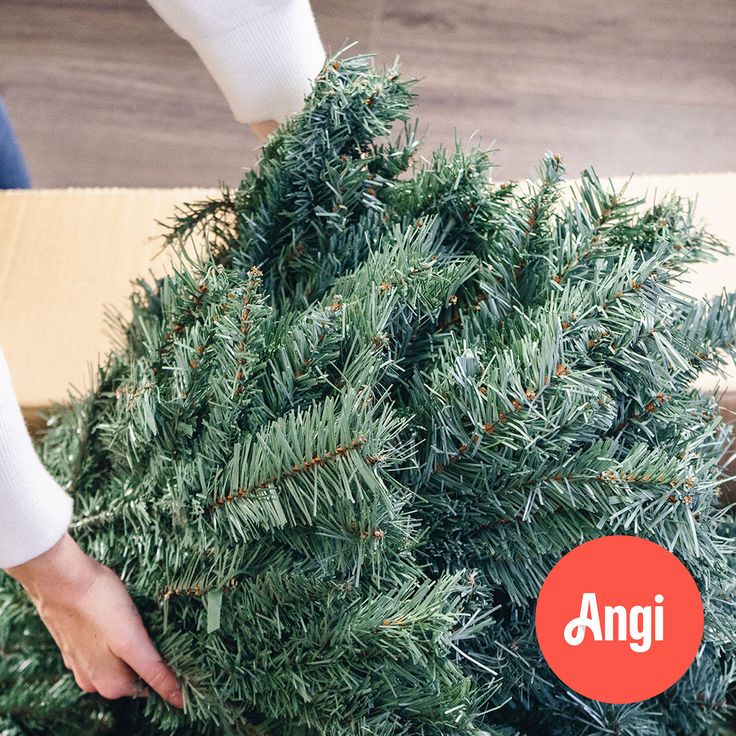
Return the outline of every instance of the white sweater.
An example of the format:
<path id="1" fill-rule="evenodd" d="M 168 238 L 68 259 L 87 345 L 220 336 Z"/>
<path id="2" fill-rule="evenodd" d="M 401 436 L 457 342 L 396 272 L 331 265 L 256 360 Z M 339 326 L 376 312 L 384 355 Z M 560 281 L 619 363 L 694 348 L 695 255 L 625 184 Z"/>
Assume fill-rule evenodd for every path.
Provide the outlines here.
<path id="1" fill-rule="evenodd" d="M 154 9 L 175 32 L 190 42 L 224 94 L 236 119 L 245 124 L 273 119 L 280 122 L 301 108 L 303 99 L 324 61 L 325 55 L 308 0 L 148 0 Z M 0 568 L 6 568 L 26 562 L 51 548 L 65 533 L 72 517 L 72 499 L 50 476 L 36 454 L 16 400 L 7 364 L 0 349 Z"/>

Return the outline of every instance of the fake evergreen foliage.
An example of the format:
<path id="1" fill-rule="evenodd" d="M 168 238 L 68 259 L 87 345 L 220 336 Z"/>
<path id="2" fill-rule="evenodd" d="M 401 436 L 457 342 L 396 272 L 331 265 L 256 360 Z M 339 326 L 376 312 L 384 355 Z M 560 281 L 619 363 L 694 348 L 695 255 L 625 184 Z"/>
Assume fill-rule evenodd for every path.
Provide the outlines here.
<path id="1" fill-rule="evenodd" d="M 40 449 L 48 467 L 76 498 L 72 534 L 87 551 L 122 575 L 164 657 L 183 678 L 186 711 L 180 714 L 157 699 L 112 703 L 81 694 L 21 589 L 5 576 L 0 583 L 0 735 L 125 733 L 338 735 L 546 734 L 715 735 L 727 720 L 735 668 L 732 524 L 718 506 L 719 462 L 728 442 L 714 399 L 691 388 L 700 371 L 716 371 L 734 346 L 735 296 L 699 302 L 677 291 L 688 264 L 722 251 L 720 244 L 693 224 L 689 204 L 671 196 L 647 211 L 586 171 L 574 191 L 565 193 L 560 157 L 547 155 L 535 183 L 492 185 L 487 152 L 457 149 L 420 160 L 410 124 L 395 143 L 387 142 L 396 121 L 406 121 L 414 94 L 394 70 L 377 73 L 366 56 L 328 62 L 302 112 L 273 134 L 257 170 L 246 173 L 238 190 L 180 212 L 169 234 L 182 259 L 170 275 L 154 284 L 141 283 L 133 298 L 133 319 L 121 325 L 120 345 L 99 370 L 99 387 L 53 417 Z M 588 539 L 607 534 L 636 534 L 669 547 L 692 572 L 702 593 L 706 620 L 704 643 L 686 677 L 657 699 L 628 706 L 603 705 L 569 693 L 543 663 L 533 632 L 534 601 L 545 575 L 566 551 Z M 196 254 L 191 235 L 206 243 Z"/>

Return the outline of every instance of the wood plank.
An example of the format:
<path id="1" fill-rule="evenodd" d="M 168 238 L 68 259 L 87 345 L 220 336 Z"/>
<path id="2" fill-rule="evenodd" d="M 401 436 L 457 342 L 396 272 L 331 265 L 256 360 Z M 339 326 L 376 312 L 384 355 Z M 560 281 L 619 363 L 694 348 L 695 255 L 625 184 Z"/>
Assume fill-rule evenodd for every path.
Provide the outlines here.
<path id="1" fill-rule="evenodd" d="M 389 63 L 400 53 L 405 71 L 421 77 L 419 110 L 423 123 L 431 125 L 426 145 L 452 145 L 456 132 L 463 140 L 478 129 L 486 143 L 497 142 L 501 178 L 527 176 L 546 148 L 562 152 L 572 173 L 592 163 L 602 175 L 736 170 L 736 4 L 729 0 L 622 0 L 612 3 L 567 0 L 523 2 L 516 0 L 404 0 L 400 3 L 357 0 L 312 0 L 326 46 L 336 51 L 350 40 L 360 40 L 359 50 L 376 51 L 380 60 Z M 143 0 L 0 0 L 0 91 L 5 97 L 37 186 L 212 186 L 221 180 L 236 184 L 242 168 L 252 166 L 257 158 L 255 136 L 232 119 L 228 107 L 191 48 L 164 25 Z"/>

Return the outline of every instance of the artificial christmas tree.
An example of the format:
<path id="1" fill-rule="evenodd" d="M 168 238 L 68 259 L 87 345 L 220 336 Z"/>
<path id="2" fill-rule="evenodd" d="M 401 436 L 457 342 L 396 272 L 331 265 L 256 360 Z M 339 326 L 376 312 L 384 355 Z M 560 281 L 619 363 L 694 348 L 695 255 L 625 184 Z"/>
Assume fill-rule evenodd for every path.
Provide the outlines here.
<path id="1" fill-rule="evenodd" d="M 124 707 L 80 694 L 19 586 L 5 578 L 0 589 L 0 733 L 383 734 L 713 734 L 725 720 L 734 667 L 731 518 L 718 508 L 719 460 L 729 440 L 714 401 L 691 388 L 699 371 L 718 369 L 724 352 L 734 352 L 736 298 L 727 294 L 709 303 L 689 299 L 676 288 L 689 263 L 720 251 L 718 242 L 694 226 L 688 205 L 673 196 L 645 212 L 586 172 L 576 190 L 563 197 L 561 160 L 549 154 L 532 186 L 493 185 L 487 153 L 459 149 L 417 162 L 415 129 L 407 124 L 395 144 L 387 140 L 396 121 L 406 121 L 413 94 L 394 69 L 377 74 L 366 56 L 328 61 L 302 111 L 273 135 L 238 190 L 180 212 L 170 231 L 182 262 L 170 276 L 135 291 L 132 320 L 120 322 L 121 345 L 100 369 L 97 388 L 54 416 L 40 449 L 46 464 L 75 496 L 74 536 L 87 551 L 122 574 L 164 657 L 182 677 L 187 710 L 179 714 L 156 699 Z M 603 705 L 570 694 L 545 666 L 534 640 L 533 604 L 545 575 L 565 552 L 586 539 L 613 533 L 639 534 L 673 550 L 698 580 L 706 612 L 706 639 L 688 675 L 659 699 L 628 706 Z M 206 245 L 197 253 L 190 235 Z"/>

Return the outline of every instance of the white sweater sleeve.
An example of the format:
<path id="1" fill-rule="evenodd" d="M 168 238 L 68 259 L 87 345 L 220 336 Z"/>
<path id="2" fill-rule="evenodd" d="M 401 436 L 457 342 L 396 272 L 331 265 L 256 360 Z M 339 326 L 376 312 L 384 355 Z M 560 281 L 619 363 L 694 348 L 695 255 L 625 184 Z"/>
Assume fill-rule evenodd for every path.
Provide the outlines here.
<path id="1" fill-rule="evenodd" d="M 308 0 L 149 0 L 150 4 L 167 24 L 179 35 L 190 42 L 224 94 L 236 119 L 241 122 L 252 123 L 272 119 L 280 122 L 301 108 L 304 97 L 324 63 L 325 54 Z"/>
<path id="2" fill-rule="evenodd" d="M 0 349 L 0 568 L 7 568 L 26 562 L 51 548 L 64 534 L 70 522 L 72 513 L 72 500 L 52 478 L 39 459 L 34 449 L 14 393 L 8 368 L 4 355 Z"/>

